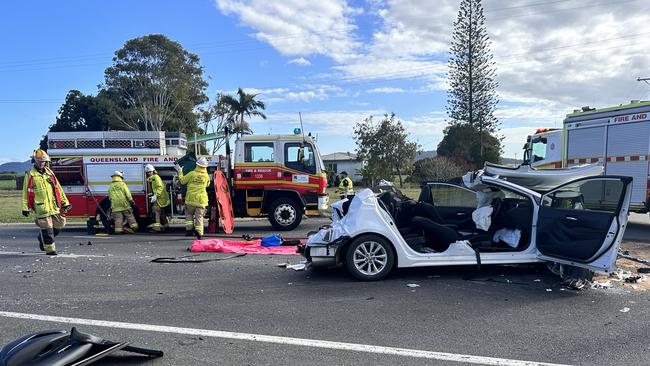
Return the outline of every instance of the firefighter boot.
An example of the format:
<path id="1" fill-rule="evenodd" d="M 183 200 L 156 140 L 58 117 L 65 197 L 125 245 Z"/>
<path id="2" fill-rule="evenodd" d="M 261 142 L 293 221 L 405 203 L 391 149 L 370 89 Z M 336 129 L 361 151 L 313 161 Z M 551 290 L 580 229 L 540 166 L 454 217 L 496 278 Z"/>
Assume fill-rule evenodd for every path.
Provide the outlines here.
<path id="1" fill-rule="evenodd" d="M 57 254 L 56 250 L 55 245 L 54 243 L 50 244 L 46 244 L 45 243 L 44 248 L 46 252 L 46 255 L 52 256 L 56 256 Z"/>
<path id="2" fill-rule="evenodd" d="M 37 236 L 39 244 L 39 248 L 41 251 L 45 251 L 43 240 L 41 235 L 39 232 L 38 238 Z"/>

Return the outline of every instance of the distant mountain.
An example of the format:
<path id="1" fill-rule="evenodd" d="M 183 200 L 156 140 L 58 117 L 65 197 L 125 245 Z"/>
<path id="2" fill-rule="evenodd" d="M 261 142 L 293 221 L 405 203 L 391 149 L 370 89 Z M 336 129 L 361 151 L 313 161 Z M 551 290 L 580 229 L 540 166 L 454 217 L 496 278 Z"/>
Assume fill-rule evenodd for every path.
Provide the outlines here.
<path id="1" fill-rule="evenodd" d="M 31 162 L 28 160 L 29 161 L 21 162 L 10 162 L 2 164 L 0 164 L 0 173 L 14 172 L 17 173 L 23 173 L 28 170 L 29 170 L 31 166 Z"/>
<path id="2" fill-rule="evenodd" d="M 426 158 L 433 158 L 437 156 L 437 151 L 435 150 L 431 150 L 433 151 L 424 151 L 417 154 L 415 160 L 417 161 Z"/>

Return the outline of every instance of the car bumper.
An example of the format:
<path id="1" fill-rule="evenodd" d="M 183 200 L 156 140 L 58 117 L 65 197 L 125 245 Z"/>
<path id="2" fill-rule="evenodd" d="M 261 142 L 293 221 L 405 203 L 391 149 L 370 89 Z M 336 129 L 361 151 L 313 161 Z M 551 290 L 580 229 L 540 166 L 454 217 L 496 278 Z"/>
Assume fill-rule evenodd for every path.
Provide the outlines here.
<path id="1" fill-rule="evenodd" d="M 322 267 L 330 267 L 338 265 L 340 262 L 340 257 L 341 249 L 347 240 L 347 238 L 342 238 L 340 239 L 328 244 L 322 243 L 309 243 L 309 240 L 305 245 L 298 248 L 298 252 L 302 255 L 315 266 Z"/>

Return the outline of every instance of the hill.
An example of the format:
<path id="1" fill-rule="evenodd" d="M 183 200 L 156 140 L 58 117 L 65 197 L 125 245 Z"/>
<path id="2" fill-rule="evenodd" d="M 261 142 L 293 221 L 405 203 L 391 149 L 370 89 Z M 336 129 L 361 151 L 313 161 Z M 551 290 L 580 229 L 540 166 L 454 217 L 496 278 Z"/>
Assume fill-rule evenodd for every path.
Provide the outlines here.
<path id="1" fill-rule="evenodd" d="M 0 164 L 0 173 L 9 173 L 7 172 L 23 173 L 28 170 L 29 170 L 31 166 L 31 162 L 28 160 L 29 161 L 21 162 L 9 162 L 2 164 Z"/>

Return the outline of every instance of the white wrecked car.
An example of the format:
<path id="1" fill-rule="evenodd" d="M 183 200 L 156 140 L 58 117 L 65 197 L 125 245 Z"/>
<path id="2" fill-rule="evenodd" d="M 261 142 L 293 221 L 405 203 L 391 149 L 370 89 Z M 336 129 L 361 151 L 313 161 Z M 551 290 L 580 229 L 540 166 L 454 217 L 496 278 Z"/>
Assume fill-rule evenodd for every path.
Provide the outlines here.
<path id="1" fill-rule="evenodd" d="M 305 246 L 298 248 L 303 256 L 314 265 L 329 266 L 343 264 L 352 275 L 361 280 L 378 280 L 387 276 L 393 268 L 458 265 L 511 264 L 550 261 L 580 267 L 599 272 L 613 272 L 617 254 L 626 226 L 632 185 L 630 177 L 610 176 L 586 177 L 569 182 L 542 194 L 497 177 L 485 176 L 480 172 L 464 177 L 464 186 L 445 183 L 428 183 L 423 185 L 418 201 L 408 199 L 396 190 L 376 194 L 369 189 L 362 190 L 350 201 L 345 200 L 333 203 L 332 224 L 309 236 Z"/>

